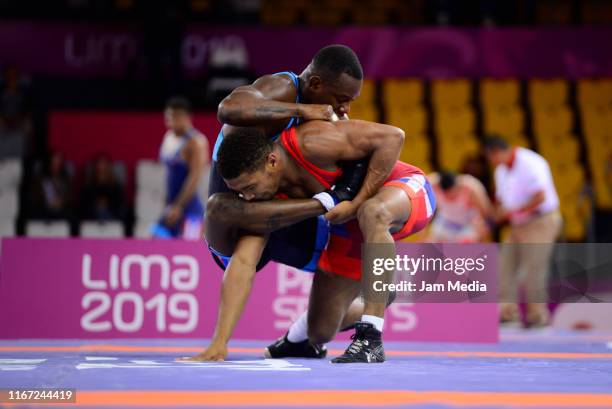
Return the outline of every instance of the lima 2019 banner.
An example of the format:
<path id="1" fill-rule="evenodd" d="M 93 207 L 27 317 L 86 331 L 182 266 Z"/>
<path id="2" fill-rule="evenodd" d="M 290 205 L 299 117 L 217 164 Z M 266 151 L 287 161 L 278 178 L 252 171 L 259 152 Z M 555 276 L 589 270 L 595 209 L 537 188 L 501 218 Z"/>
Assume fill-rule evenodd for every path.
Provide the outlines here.
<path id="1" fill-rule="evenodd" d="M 83 338 L 87 339 L 132 338 L 210 338 L 213 332 L 219 299 L 222 273 L 202 243 L 177 241 L 52 239 L 2 239 L 0 258 L 0 339 L 34 338 Z M 497 338 L 497 304 L 478 303 L 420 304 L 398 303 L 391 306 L 386 314 L 385 339 L 392 340 L 474 342 L 495 342 Z M 274 339 L 283 334 L 307 306 L 312 275 L 283 265 L 271 263 L 258 273 L 245 312 L 234 333 L 234 339 Z"/>
<path id="2" fill-rule="evenodd" d="M 237 63 L 248 67 L 257 75 L 287 70 L 301 70 L 307 65 L 316 51 L 325 45 L 339 43 L 352 47 L 360 57 L 366 76 L 370 78 L 401 77 L 413 76 L 431 78 L 452 76 L 481 77 L 567 77 L 612 76 L 612 27 L 554 28 L 485 28 L 479 29 L 386 27 L 382 28 L 261 28 L 207 27 L 195 24 L 188 27 L 176 43 L 162 45 L 157 58 L 179 57 L 184 72 L 193 77 L 200 77 L 212 63 L 219 65 Z M 3 62 L 17 65 L 24 73 L 56 76 L 89 77 L 97 76 L 138 78 L 138 69 L 155 57 L 146 53 L 148 39 L 144 36 L 141 27 L 126 25 L 111 25 L 19 22 L 0 24 L 0 52 Z"/>

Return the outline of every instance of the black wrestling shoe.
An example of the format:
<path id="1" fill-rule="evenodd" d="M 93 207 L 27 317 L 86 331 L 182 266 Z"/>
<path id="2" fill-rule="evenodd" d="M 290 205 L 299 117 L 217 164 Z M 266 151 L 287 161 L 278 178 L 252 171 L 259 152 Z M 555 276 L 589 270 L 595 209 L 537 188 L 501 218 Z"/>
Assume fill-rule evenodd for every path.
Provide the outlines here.
<path id="1" fill-rule="evenodd" d="M 351 336 L 352 342 L 344 354 L 331 360 L 332 363 L 381 363 L 385 361 L 385 355 L 382 341 L 381 332 L 374 328 L 373 324 L 365 322 L 357 322 L 355 326 L 356 333 Z"/>
<path id="2" fill-rule="evenodd" d="M 327 348 L 323 345 L 312 344 L 307 340 L 295 343 L 291 342 L 287 339 L 288 332 L 287 334 L 280 338 L 274 343 L 265 348 L 264 354 L 265 358 L 272 359 L 276 359 L 289 357 L 322 359 L 326 357 L 327 353 Z"/>

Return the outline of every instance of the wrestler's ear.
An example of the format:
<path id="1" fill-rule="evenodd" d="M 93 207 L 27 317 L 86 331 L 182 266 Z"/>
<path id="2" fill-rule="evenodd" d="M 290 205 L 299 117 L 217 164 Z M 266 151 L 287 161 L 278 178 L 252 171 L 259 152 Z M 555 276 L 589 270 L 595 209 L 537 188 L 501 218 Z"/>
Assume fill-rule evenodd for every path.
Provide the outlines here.
<path id="1" fill-rule="evenodd" d="M 311 75 L 309 78 L 308 82 L 308 86 L 312 91 L 316 92 L 320 92 L 323 86 L 323 82 L 320 76 L 318 75 Z"/>
<path id="2" fill-rule="evenodd" d="M 266 165 L 271 167 L 272 168 L 276 168 L 276 167 L 278 164 L 278 158 L 276 154 L 276 153 L 273 152 L 268 155 Z"/>

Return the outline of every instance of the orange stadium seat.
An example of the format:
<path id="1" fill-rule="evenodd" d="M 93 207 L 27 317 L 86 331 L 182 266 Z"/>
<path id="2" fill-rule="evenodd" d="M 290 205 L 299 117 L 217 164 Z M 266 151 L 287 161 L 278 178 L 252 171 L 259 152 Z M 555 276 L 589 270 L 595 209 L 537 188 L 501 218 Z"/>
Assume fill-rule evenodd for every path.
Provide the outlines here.
<path id="1" fill-rule="evenodd" d="M 375 104 L 371 103 L 364 103 L 366 102 L 358 104 L 352 104 L 351 109 L 349 115 L 351 119 L 357 119 L 369 121 L 374 122 L 380 122 L 379 114 L 378 110 Z"/>
<path id="2" fill-rule="evenodd" d="M 521 107 L 517 105 L 503 105 L 501 106 L 487 107 L 483 106 L 483 129 L 486 134 L 495 134 L 508 136 L 511 135 L 518 135 L 524 133 L 524 113 Z"/>
<path id="3" fill-rule="evenodd" d="M 400 160 L 418 167 L 427 173 L 431 171 L 431 145 L 427 136 L 422 134 L 414 134 L 408 135 L 407 133 L 400 155 Z"/>
<path id="4" fill-rule="evenodd" d="M 529 103 L 533 109 L 552 106 L 554 107 L 563 105 L 568 102 L 568 91 L 569 89 L 567 81 L 562 79 L 544 80 L 538 79 L 529 80 L 528 91 Z"/>
<path id="5" fill-rule="evenodd" d="M 474 109 L 470 106 L 464 105 L 466 106 L 454 106 L 437 109 L 434 116 L 434 129 L 435 129 L 439 139 L 445 139 L 448 135 L 467 134 L 474 133 L 476 121 Z"/>
<path id="6" fill-rule="evenodd" d="M 471 84 L 469 80 L 465 79 L 452 79 L 448 80 L 436 80 L 432 81 L 432 103 L 436 108 L 444 106 L 463 106 L 468 105 L 471 101 Z"/>
<path id="7" fill-rule="evenodd" d="M 520 85 L 518 80 L 514 79 L 506 79 L 502 80 L 496 79 L 491 79 L 487 78 L 480 81 L 480 100 L 483 107 L 495 107 L 516 105 L 519 103 L 520 95 Z"/>
<path id="8" fill-rule="evenodd" d="M 538 109 L 539 108 L 533 109 L 533 131 L 537 138 L 546 137 L 560 133 L 567 133 L 572 131 L 573 127 L 573 113 L 567 105 L 559 105 L 561 106 Z"/>
<path id="9" fill-rule="evenodd" d="M 591 107 L 608 107 L 612 106 L 612 79 L 608 78 L 604 79 L 580 79 L 577 83 L 577 92 L 579 105 L 584 108 Z"/>
<path id="10" fill-rule="evenodd" d="M 465 134 L 446 138 L 438 141 L 438 157 L 441 168 L 459 172 L 467 157 L 474 156 L 480 152 L 480 144 L 475 135 Z"/>
<path id="11" fill-rule="evenodd" d="M 422 104 L 423 98 L 423 83 L 417 79 L 390 79 L 383 82 L 383 102 L 387 110 L 392 110 L 410 108 Z"/>
<path id="12" fill-rule="evenodd" d="M 427 121 L 427 114 L 425 108 L 421 106 L 415 106 L 408 109 L 395 109 L 387 110 L 386 117 L 386 122 L 402 129 L 408 135 L 420 134 L 426 131 Z"/>

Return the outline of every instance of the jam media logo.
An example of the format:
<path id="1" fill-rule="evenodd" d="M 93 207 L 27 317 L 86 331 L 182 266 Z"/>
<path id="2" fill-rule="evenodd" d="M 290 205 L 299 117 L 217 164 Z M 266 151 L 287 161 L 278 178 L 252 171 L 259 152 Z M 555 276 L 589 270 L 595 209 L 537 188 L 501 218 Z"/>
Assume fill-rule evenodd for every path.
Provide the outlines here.
<path id="1" fill-rule="evenodd" d="M 115 329 L 120 332 L 133 333 L 142 329 L 146 319 L 154 320 L 157 333 L 188 333 L 194 331 L 198 322 L 198 300 L 192 292 L 199 286 L 200 267 L 196 259 L 189 255 L 176 255 L 169 257 L 158 254 L 147 255 L 137 254 L 128 254 L 124 256 L 113 254 L 108 260 L 107 269 L 93 273 L 93 256 L 85 253 L 82 258 L 82 269 L 81 273 L 82 285 L 89 291 L 83 297 L 80 304 L 84 311 L 80 324 L 83 330 L 90 332 L 107 332 Z M 150 288 L 158 288 L 162 291 L 144 297 L 143 292 L 150 294 Z M 151 286 L 153 276 L 157 279 L 155 287 Z"/>

